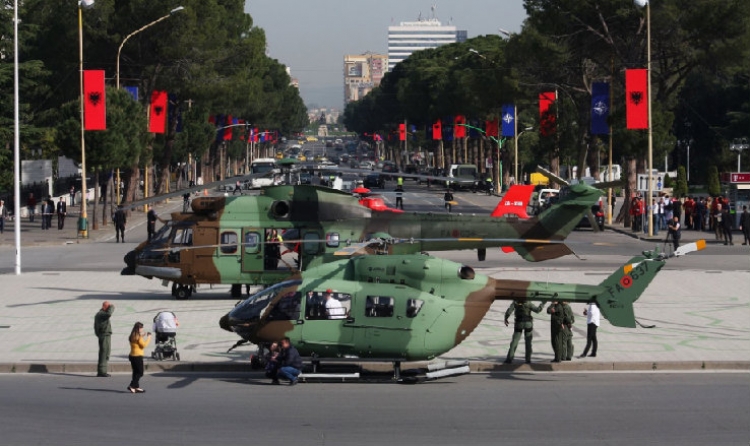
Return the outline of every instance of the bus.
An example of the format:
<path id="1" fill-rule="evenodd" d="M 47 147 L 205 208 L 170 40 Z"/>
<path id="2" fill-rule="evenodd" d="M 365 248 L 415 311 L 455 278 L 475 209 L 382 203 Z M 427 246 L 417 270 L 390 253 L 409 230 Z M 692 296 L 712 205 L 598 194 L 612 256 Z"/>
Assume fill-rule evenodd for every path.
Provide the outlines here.
<path id="1" fill-rule="evenodd" d="M 265 186 L 269 186 L 273 185 L 274 177 L 275 175 L 281 173 L 277 166 L 275 158 L 259 158 L 252 161 L 250 168 L 251 174 L 256 175 L 263 175 L 259 177 L 252 178 L 250 182 L 250 188 L 257 189 Z"/>

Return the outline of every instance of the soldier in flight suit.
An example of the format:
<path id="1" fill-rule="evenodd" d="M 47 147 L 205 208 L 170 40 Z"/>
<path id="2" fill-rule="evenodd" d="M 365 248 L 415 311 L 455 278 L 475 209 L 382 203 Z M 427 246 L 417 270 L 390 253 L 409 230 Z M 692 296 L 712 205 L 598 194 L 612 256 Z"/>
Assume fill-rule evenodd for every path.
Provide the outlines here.
<path id="1" fill-rule="evenodd" d="M 551 306 L 547 309 L 547 313 L 551 315 L 550 324 L 551 322 L 551 340 L 554 353 L 554 358 L 552 362 L 561 362 L 562 354 L 564 308 L 562 303 L 553 300 Z"/>
<path id="2" fill-rule="evenodd" d="M 572 339 L 573 334 L 572 331 L 572 326 L 575 320 L 574 319 L 573 311 L 567 302 L 562 302 L 563 310 L 563 322 L 561 359 L 569 362 L 572 358 L 574 350 Z"/>
<path id="3" fill-rule="evenodd" d="M 523 302 L 515 299 L 511 304 L 506 311 L 504 321 L 506 326 L 508 326 L 508 320 L 511 314 L 515 312 L 514 332 L 508 353 L 505 361 L 506 365 L 512 363 L 516 349 L 520 339 L 523 330 L 525 337 L 525 363 L 531 363 L 533 331 L 533 318 L 530 312 L 540 313 L 544 306 L 544 302 L 536 307 L 529 302 Z"/>

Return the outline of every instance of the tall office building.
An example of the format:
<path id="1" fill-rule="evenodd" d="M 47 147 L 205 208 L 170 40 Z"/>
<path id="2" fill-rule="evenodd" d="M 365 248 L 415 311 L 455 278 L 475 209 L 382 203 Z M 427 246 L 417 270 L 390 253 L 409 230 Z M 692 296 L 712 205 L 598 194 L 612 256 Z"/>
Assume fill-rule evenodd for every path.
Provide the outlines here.
<path id="1" fill-rule="evenodd" d="M 370 92 L 373 88 L 378 86 L 385 73 L 388 62 L 388 56 L 380 54 L 367 53 L 360 55 L 344 55 L 344 93 L 345 103 L 358 100 Z"/>
<path id="2" fill-rule="evenodd" d="M 445 26 L 435 18 L 410 22 L 402 22 L 397 26 L 388 26 L 388 71 L 392 70 L 395 65 L 409 57 L 413 52 L 425 49 L 436 48 L 443 45 L 457 42 L 459 35 L 464 41 L 466 37 L 466 31 L 457 30 L 455 26 Z"/>

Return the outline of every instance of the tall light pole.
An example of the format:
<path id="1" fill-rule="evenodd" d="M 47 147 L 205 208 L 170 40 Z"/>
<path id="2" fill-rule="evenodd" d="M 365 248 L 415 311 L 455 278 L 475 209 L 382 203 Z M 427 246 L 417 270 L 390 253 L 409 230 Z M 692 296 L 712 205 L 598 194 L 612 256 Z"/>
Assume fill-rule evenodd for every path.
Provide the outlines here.
<path id="1" fill-rule="evenodd" d="M 156 24 L 167 19 L 176 13 L 185 9 L 183 6 L 178 6 L 170 11 L 170 13 L 153 21 L 134 31 L 125 37 L 121 43 L 118 48 L 117 54 L 116 65 L 116 88 L 119 89 L 120 87 L 120 57 L 121 51 L 124 45 L 129 39 L 135 35 Z"/>
<path id="2" fill-rule="evenodd" d="M 84 91 L 83 48 L 83 29 L 82 12 L 83 8 L 89 8 L 94 6 L 94 0 L 80 0 L 78 6 L 79 49 L 80 97 L 81 153 L 82 186 L 81 213 L 78 225 L 78 230 L 83 238 L 88 238 L 87 215 L 87 177 L 85 154 L 85 138 L 84 115 L 84 106 L 85 102 Z"/>
<path id="3" fill-rule="evenodd" d="M 124 38 L 118 48 L 116 62 L 116 88 L 120 90 L 120 59 L 121 51 L 124 45 L 131 37 L 160 22 L 167 19 L 177 12 L 184 10 L 184 6 L 178 6 L 170 11 L 170 13 L 151 22 L 132 32 Z M 117 171 L 116 188 L 116 199 L 118 206 L 120 203 L 120 171 L 118 167 Z M 144 185 L 144 198 L 146 197 L 148 184 L 147 182 L 148 174 L 147 167 L 144 173 L 145 180 Z"/>
<path id="4" fill-rule="evenodd" d="M 730 150 L 738 152 L 737 167 L 737 173 L 741 172 L 741 156 L 742 152 L 750 147 L 747 136 L 739 139 L 735 139 L 730 145 Z"/>
<path id="5" fill-rule="evenodd" d="M 646 200 L 646 204 L 648 211 L 647 215 L 648 231 L 649 237 L 653 236 L 653 208 L 652 204 L 653 196 L 653 143 L 652 98 L 651 67 L 651 35 L 650 12 L 650 0 L 635 0 L 635 4 L 640 7 L 645 7 L 646 12 L 647 32 L 647 85 L 648 107 L 648 196 Z"/>
<path id="6" fill-rule="evenodd" d="M 15 246 L 16 250 L 15 263 L 15 271 L 16 275 L 21 275 L 21 238 L 20 211 L 21 207 L 20 190 L 21 185 L 20 176 L 20 131 L 19 90 L 18 25 L 18 0 L 15 0 L 14 5 L 14 214 Z"/>
<path id="7" fill-rule="evenodd" d="M 518 167 L 518 145 L 520 137 L 525 132 L 533 130 L 533 127 L 526 127 L 521 133 L 517 132 L 517 120 L 516 118 L 514 132 L 515 136 L 514 143 L 514 172 L 515 184 L 519 184 Z M 516 117 L 517 119 L 517 113 L 515 113 Z"/>

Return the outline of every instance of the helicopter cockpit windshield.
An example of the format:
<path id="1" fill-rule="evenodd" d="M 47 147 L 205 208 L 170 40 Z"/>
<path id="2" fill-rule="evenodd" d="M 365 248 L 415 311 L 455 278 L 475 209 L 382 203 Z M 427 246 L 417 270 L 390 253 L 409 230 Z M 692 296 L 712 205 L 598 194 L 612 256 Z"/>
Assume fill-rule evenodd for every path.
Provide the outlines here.
<path id="1" fill-rule="evenodd" d="M 259 320 L 264 316 L 268 307 L 273 304 L 273 308 L 265 317 L 270 320 L 293 320 L 299 318 L 301 297 L 300 293 L 295 289 L 303 282 L 299 280 L 288 280 L 269 287 L 257 293 L 238 304 L 228 315 L 231 322 L 237 323 L 254 321 Z"/>
<path id="2" fill-rule="evenodd" d="M 165 223 L 152 237 L 151 242 L 152 244 L 161 245 L 165 244 L 169 240 L 169 236 L 171 232 L 172 226 L 172 221 L 170 220 Z"/>

